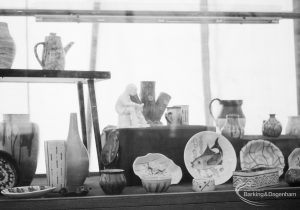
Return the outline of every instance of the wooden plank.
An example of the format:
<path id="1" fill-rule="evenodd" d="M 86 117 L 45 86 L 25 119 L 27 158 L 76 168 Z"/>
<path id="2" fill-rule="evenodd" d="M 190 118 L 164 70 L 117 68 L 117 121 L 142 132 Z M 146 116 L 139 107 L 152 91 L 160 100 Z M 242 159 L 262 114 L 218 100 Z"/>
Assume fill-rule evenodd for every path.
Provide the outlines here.
<path id="1" fill-rule="evenodd" d="M 300 115 L 300 20 L 294 20 L 294 39 L 295 57 L 295 61 L 296 75 L 296 79 L 297 97 L 297 107 L 298 115 Z M 298 0 L 293 0 L 293 8 L 294 12 L 300 12 L 300 1 Z"/>
<path id="2" fill-rule="evenodd" d="M 100 159 L 101 161 L 101 153 L 102 149 L 101 140 L 100 129 L 98 117 L 97 104 L 95 91 L 94 82 L 93 80 L 88 80 L 89 98 L 90 98 L 91 112 L 93 123 L 93 124 L 95 139 L 97 153 L 99 170 L 100 170 L 103 168 Z"/>
<path id="3" fill-rule="evenodd" d="M 104 16 L 115 17 L 119 16 L 128 17 L 140 16 L 149 17 L 276 17 L 290 19 L 300 19 L 300 13 L 296 12 L 260 12 L 250 11 L 246 12 L 220 11 L 162 11 L 130 10 L 62 10 L 40 9 L 0 9 L 0 16 L 26 16 L 49 15 L 55 16 L 59 15 L 84 16 Z"/>
<path id="4" fill-rule="evenodd" d="M 87 136 L 86 123 L 85 110 L 84 97 L 83 86 L 82 82 L 78 82 L 77 85 L 78 95 L 79 107 L 80 113 L 81 125 L 82 135 L 83 143 L 88 150 L 87 141 Z"/>
<path id="5" fill-rule="evenodd" d="M 101 81 L 105 79 L 110 79 L 110 72 L 102 71 L 72 71 L 66 70 L 62 71 L 58 70 L 33 70 L 17 69 L 13 69 L 9 70 L 3 69 L 5 70 L 0 70 L 0 82 L 22 82 L 53 83 L 74 83 L 81 82 L 86 83 L 88 79 L 95 79 L 95 81 Z"/>

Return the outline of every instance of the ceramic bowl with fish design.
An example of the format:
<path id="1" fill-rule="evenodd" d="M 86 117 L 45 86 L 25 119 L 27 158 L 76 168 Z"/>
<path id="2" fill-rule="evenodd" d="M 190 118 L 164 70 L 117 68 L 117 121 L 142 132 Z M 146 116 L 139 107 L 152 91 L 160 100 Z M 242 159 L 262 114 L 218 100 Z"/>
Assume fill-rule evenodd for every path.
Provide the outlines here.
<path id="1" fill-rule="evenodd" d="M 182 172 L 181 168 L 177 165 L 170 159 L 164 155 L 159 153 L 148 153 L 147 155 L 138 157 L 135 160 L 133 164 L 133 169 L 134 173 L 142 179 L 163 179 L 171 177 L 171 184 L 178 184 L 180 181 L 182 177 Z"/>
<path id="2" fill-rule="evenodd" d="M 214 179 L 215 185 L 219 185 L 224 183 L 231 178 L 236 168 L 237 162 L 236 154 L 234 149 L 231 143 L 223 136 L 215 132 L 209 131 L 204 131 L 196 134 L 190 138 L 185 147 L 184 154 L 184 162 L 186 167 L 188 171 L 194 179 L 198 179 L 205 178 Z"/>

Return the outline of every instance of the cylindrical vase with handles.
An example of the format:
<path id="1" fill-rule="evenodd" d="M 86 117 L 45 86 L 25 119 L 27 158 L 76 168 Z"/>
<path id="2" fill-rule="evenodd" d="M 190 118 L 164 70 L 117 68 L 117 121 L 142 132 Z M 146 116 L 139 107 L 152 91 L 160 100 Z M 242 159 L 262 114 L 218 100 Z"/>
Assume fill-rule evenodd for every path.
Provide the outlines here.
<path id="1" fill-rule="evenodd" d="M 4 114 L 3 119 L 5 120 L 0 125 L 0 149 L 5 151 L 12 155 L 12 156 L 16 161 L 18 165 L 20 174 L 18 186 L 26 186 L 30 185 L 32 181 L 36 171 L 38 155 L 39 145 L 39 133 L 38 126 L 30 121 L 28 114 Z"/>
<path id="2" fill-rule="evenodd" d="M 13 63 L 15 56 L 16 46 L 15 48 L 15 43 L 9 32 L 8 25 L 8 24 L 4 22 L 0 22 L 0 69 L 10 69 Z"/>
<path id="3" fill-rule="evenodd" d="M 70 116 L 69 132 L 68 134 L 66 146 L 66 154 L 67 176 L 67 187 L 69 192 L 73 192 L 81 186 L 83 185 L 85 180 L 88 175 L 89 171 L 89 157 L 88 152 L 86 148 L 81 140 L 79 133 L 77 119 L 77 114 L 75 113 L 71 113 Z"/>
<path id="4" fill-rule="evenodd" d="M 288 135 L 295 136 L 300 138 L 300 116 L 290 116 L 289 115 L 288 120 L 286 127 L 286 135 Z"/>
<path id="5" fill-rule="evenodd" d="M 243 100 L 222 100 L 218 98 L 214 98 L 209 104 L 209 110 L 211 115 L 215 122 L 218 129 L 221 130 L 221 128 L 223 128 L 226 121 L 226 115 L 231 114 L 235 114 L 239 115 L 239 122 L 243 129 L 245 128 L 246 120 L 245 116 L 242 110 L 242 108 Z M 218 101 L 220 105 L 221 109 L 219 114 L 218 114 L 216 118 L 215 115 L 213 113 L 212 106 L 215 101 Z"/>

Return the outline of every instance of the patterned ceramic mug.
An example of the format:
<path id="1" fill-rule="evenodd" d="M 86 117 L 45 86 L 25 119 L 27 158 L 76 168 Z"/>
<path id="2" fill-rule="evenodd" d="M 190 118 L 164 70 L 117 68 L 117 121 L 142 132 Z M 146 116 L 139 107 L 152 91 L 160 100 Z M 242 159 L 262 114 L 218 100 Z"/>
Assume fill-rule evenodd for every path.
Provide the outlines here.
<path id="1" fill-rule="evenodd" d="M 200 178 L 202 179 L 193 179 L 192 184 L 192 189 L 197 192 L 211 191 L 215 190 L 215 183 L 214 179 L 204 178 Z"/>

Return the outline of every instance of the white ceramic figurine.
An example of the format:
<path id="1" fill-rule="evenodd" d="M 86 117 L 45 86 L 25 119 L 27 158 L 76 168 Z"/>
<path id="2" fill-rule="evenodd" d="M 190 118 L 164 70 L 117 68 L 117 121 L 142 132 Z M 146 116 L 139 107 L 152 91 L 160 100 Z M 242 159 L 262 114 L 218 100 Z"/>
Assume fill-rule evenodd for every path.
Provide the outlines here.
<path id="1" fill-rule="evenodd" d="M 145 127 L 149 126 L 146 121 L 142 113 L 144 104 L 140 104 L 133 102 L 130 98 L 130 96 L 134 96 L 137 95 L 137 87 L 133 84 L 128 84 L 124 92 L 120 95 L 116 103 L 115 108 L 119 116 L 118 117 L 118 127 L 122 128 L 127 127 Z"/>

